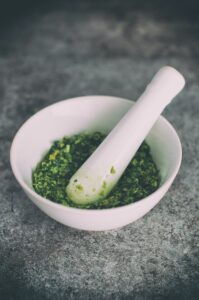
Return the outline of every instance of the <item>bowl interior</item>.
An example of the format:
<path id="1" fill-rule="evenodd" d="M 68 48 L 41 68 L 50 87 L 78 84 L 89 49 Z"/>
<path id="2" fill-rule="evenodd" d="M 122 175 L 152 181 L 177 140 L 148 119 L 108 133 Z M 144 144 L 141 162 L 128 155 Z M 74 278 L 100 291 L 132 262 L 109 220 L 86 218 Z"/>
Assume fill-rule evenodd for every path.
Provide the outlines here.
<path id="1" fill-rule="evenodd" d="M 16 135 L 11 148 L 11 163 L 15 176 L 26 184 L 32 189 L 31 177 L 32 171 L 55 140 L 59 139 L 66 135 L 73 135 L 84 131 L 91 132 L 97 130 L 106 133 L 108 133 L 134 103 L 131 101 L 119 98 L 102 96 L 91 96 L 87 97 L 83 97 L 62 101 L 46 108 L 42 110 L 29 119 L 20 129 Z M 180 162 L 181 146 L 177 135 L 172 127 L 162 116 L 158 120 L 155 124 L 147 137 L 147 141 L 151 148 L 153 158 L 161 173 L 162 179 L 162 185 L 175 171 L 177 166 Z M 133 127 L 132 129 L 132 139 L 133 137 Z"/>

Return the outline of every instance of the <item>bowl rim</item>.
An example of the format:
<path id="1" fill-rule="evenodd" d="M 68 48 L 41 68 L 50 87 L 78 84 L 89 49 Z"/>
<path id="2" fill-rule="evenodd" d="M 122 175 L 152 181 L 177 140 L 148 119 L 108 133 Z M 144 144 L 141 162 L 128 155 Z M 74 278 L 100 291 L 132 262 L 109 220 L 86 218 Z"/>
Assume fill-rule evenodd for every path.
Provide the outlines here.
<path id="1" fill-rule="evenodd" d="M 15 146 L 17 142 L 17 138 L 25 126 L 45 111 L 50 109 L 55 106 L 60 105 L 66 102 L 80 101 L 83 100 L 84 102 L 93 98 L 101 99 L 99 101 L 106 101 L 107 98 L 118 101 L 122 101 L 130 103 L 136 102 L 135 101 L 119 97 L 102 95 L 90 95 L 86 96 L 80 96 L 62 100 L 54 103 L 45 107 L 37 112 L 26 120 L 20 127 L 16 133 L 11 144 L 10 151 L 10 162 L 11 168 L 16 179 L 23 189 L 25 191 L 30 194 L 33 198 L 37 198 L 39 200 L 45 205 L 64 210 L 70 212 L 82 214 L 83 213 L 87 213 L 91 214 L 95 213 L 99 214 L 103 212 L 109 213 L 109 212 L 125 210 L 130 207 L 138 205 L 143 202 L 149 200 L 166 189 L 164 188 L 168 186 L 172 183 L 176 176 L 180 167 L 182 159 L 182 146 L 178 134 L 174 128 L 166 118 L 161 115 L 159 116 L 158 120 L 161 119 L 165 125 L 169 128 L 175 138 L 176 143 L 177 147 L 176 148 L 179 154 L 178 158 L 176 161 L 174 170 L 171 176 L 156 190 L 152 193 L 146 197 L 131 203 L 117 207 L 97 209 L 79 208 L 67 206 L 52 201 L 52 200 L 45 198 L 40 195 L 35 191 L 29 187 L 27 183 L 22 179 L 19 171 L 16 164 L 15 153 Z"/>

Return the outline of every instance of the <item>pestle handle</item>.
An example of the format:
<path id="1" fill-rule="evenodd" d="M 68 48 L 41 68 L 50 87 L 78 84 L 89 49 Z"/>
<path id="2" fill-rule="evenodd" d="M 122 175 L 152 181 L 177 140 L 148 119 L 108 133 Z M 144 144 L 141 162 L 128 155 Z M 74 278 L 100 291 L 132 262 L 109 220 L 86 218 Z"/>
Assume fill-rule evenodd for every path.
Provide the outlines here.
<path id="1" fill-rule="evenodd" d="M 166 66 L 160 69 L 156 74 L 144 92 L 137 101 L 113 129 L 110 133 L 95 151 L 71 178 L 66 190 L 68 195 L 73 202 L 80 204 L 87 204 L 98 200 L 108 195 L 108 194 L 117 182 L 154 124 L 163 110 L 182 89 L 185 83 L 184 77 L 176 70 L 174 68 Z"/>
<path id="2" fill-rule="evenodd" d="M 164 107 L 169 104 L 174 97 L 181 91 L 185 84 L 185 80 L 181 73 L 172 67 L 168 66 L 165 66 L 160 69 L 155 75 L 151 81 L 146 88 L 145 92 L 142 95 L 138 100 L 142 97 L 147 97 L 147 102 L 152 96 L 152 99 L 157 98 L 159 104 L 164 106 Z"/>

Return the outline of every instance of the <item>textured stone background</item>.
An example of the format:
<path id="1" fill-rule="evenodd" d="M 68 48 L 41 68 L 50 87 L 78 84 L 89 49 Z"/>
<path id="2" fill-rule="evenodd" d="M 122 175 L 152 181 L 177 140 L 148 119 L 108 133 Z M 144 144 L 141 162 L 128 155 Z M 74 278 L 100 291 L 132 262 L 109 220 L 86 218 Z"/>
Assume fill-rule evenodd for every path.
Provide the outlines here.
<path id="1" fill-rule="evenodd" d="M 192 300 L 199 299 L 199 242 L 198 235 L 199 215 L 198 211 L 199 145 L 199 38 L 199 25 L 195 1 L 191 1 L 187 7 L 185 1 L 181 1 L 181 7 L 171 1 L 166 3 L 155 1 L 125 1 L 82 1 L 39 3 L 31 4 L 24 1 L 19 8 L 15 2 L 15 14 L 4 0 L 5 8 L 1 12 L 0 53 L 0 218 L 0 299 L 100 299 L 117 299 L 154 300 L 171 299 Z M 65 98 L 91 94 L 103 94 L 136 99 L 154 73 L 164 64 L 169 64 L 179 69 L 184 75 L 187 81 L 187 86 L 183 92 L 164 113 L 179 133 L 183 147 L 183 159 L 182 166 L 173 186 L 158 206 L 142 219 L 119 230 L 95 233 L 81 232 L 58 224 L 45 215 L 28 200 L 15 180 L 10 169 L 9 160 L 9 150 L 14 134 L 26 119 L 45 106 Z"/>

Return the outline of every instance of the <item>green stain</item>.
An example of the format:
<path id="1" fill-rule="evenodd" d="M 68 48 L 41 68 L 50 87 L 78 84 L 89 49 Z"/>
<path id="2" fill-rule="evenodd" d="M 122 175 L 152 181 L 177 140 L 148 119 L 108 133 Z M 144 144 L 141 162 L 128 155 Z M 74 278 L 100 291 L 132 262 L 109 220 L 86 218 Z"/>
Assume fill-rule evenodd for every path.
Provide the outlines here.
<path id="1" fill-rule="evenodd" d="M 103 181 L 102 186 L 103 189 L 106 189 L 107 188 L 107 184 L 106 181 Z"/>
<path id="2" fill-rule="evenodd" d="M 84 190 L 83 186 L 80 184 L 76 184 L 75 187 L 79 192 L 80 190 L 80 192 Z"/>

